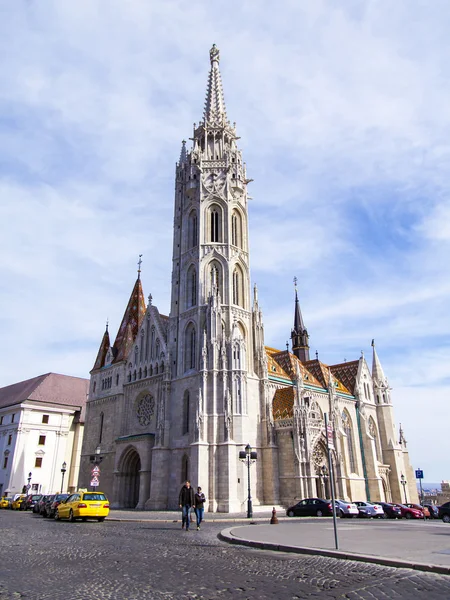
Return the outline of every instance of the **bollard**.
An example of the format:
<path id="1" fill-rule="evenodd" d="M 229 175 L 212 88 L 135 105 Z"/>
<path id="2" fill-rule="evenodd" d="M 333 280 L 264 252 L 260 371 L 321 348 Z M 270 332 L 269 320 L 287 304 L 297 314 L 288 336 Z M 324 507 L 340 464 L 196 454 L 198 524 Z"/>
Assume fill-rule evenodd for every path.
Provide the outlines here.
<path id="1" fill-rule="evenodd" d="M 276 514 L 276 510 L 274 506 L 273 508 L 272 515 L 270 522 L 270 524 L 278 524 L 278 522 L 279 522 Z"/>

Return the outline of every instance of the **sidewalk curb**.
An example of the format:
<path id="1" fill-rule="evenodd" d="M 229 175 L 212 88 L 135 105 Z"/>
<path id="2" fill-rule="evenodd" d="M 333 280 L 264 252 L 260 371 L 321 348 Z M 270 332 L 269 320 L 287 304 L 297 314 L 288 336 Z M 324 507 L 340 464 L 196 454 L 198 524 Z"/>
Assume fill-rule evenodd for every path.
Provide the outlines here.
<path id="1" fill-rule="evenodd" d="M 245 546 L 265 550 L 295 553 L 300 554 L 324 556 L 332 558 L 370 563 L 397 568 L 402 568 L 434 573 L 439 574 L 450 575 L 450 567 L 424 563 L 407 561 L 399 559 L 352 553 L 336 550 L 330 550 L 310 547 L 292 546 L 267 542 L 252 541 L 237 537 L 232 532 L 233 528 L 228 528 L 218 533 L 218 538 L 222 541 L 232 544 Z"/>
<path id="2" fill-rule="evenodd" d="M 175 516 L 171 519 L 152 519 L 146 518 L 146 519 L 122 517 L 115 517 L 110 514 L 107 518 L 108 521 L 123 522 L 132 522 L 155 523 L 176 523 L 181 522 L 181 517 Z M 250 520 L 245 517 L 231 519 L 227 518 L 220 519 L 212 518 L 205 519 L 204 521 L 210 523 L 244 523 L 251 524 L 255 522 L 263 522 L 268 523 L 271 519 L 267 517 L 257 517 Z M 287 516 L 284 520 L 288 520 Z"/>

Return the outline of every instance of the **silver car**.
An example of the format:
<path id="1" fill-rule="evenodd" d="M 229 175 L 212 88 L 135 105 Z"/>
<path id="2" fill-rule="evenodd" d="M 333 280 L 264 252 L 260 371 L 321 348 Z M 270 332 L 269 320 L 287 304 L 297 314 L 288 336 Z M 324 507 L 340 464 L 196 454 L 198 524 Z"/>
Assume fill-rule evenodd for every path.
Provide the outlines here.
<path id="1" fill-rule="evenodd" d="M 355 503 L 358 508 L 360 518 L 384 518 L 384 511 L 381 505 L 368 502 L 358 501 Z"/>
<path id="2" fill-rule="evenodd" d="M 336 514 L 342 518 L 353 518 L 358 517 L 359 513 L 358 508 L 355 503 L 342 500 L 335 500 L 337 512 Z"/>

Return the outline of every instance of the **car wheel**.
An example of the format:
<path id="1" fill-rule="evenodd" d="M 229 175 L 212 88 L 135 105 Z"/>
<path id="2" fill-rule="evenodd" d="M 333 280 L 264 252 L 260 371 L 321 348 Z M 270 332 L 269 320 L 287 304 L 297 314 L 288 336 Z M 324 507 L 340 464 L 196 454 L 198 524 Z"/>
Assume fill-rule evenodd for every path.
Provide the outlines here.
<path id="1" fill-rule="evenodd" d="M 96 520 L 99 522 L 103 522 L 105 519 L 105 517 L 100 517 Z"/>
<path id="2" fill-rule="evenodd" d="M 41 513 L 44 518 L 48 517 L 47 516 L 47 513 L 48 512 L 44 511 Z"/>
<path id="3" fill-rule="evenodd" d="M 321 517 L 323 516 L 323 512 L 321 510 L 317 510 L 316 515 L 317 517 Z"/>
<path id="4" fill-rule="evenodd" d="M 58 521 L 60 520 L 60 516 L 58 510 L 56 510 L 54 514 L 54 520 Z"/>
<path id="5" fill-rule="evenodd" d="M 385 513 L 382 515 L 380 515 L 380 518 L 385 519 L 387 519 L 388 518 L 386 514 Z"/>
<path id="6" fill-rule="evenodd" d="M 412 517 L 410 513 L 406 513 L 405 518 L 407 519 L 411 519 Z"/>
<path id="7" fill-rule="evenodd" d="M 71 522 L 75 522 L 75 519 L 72 508 L 69 513 L 69 521 Z"/>
<path id="8" fill-rule="evenodd" d="M 289 517 L 294 517 L 295 515 L 293 511 L 289 511 L 288 514 Z"/>
<path id="9" fill-rule="evenodd" d="M 446 514 L 442 517 L 442 521 L 446 523 L 450 523 L 450 515 Z"/>
<path id="10" fill-rule="evenodd" d="M 87 517 L 82 517 L 81 521 L 82 519 L 82 522 L 86 522 L 87 521 Z"/>
<path id="11" fill-rule="evenodd" d="M 343 511 L 341 509 L 339 512 L 339 517 L 341 518 L 345 518 L 345 515 Z"/>

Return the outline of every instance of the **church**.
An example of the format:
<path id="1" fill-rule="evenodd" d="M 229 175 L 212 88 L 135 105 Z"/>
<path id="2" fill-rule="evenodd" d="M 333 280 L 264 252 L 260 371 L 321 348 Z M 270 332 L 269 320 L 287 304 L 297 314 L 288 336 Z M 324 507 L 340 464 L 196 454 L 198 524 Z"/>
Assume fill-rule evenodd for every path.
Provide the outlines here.
<path id="1" fill-rule="evenodd" d="M 114 507 L 160 510 L 178 508 L 178 490 L 186 479 L 203 488 L 207 499 L 206 510 L 217 512 L 244 512 L 247 500 L 247 467 L 238 457 L 248 444 L 258 457 L 251 466 L 251 494 L 254 505 L 290 505 L 302 497 L 331 497 L 324 415 L 329 419 L 336 497 L 348 500 L 418 502 L 417 491 L 403 431 L 395 425 L 391 391 L 374 345 L 371 369 L 364 357 L 332 366 L 310 357 L 309 338 L 300 307 L 297 288 L 293 300 L 291 348 L 280 350 L 265 345 L 263 316 L 256 287 L 251 285 L 247 186 L 250 181 L 238 142 L 237 127 L 228 120 L 219 65 L 219 50 L 214 44 L 210 52 L 210 66 L 203 120 L 195 125 L 191 149 L 183 142 L 175 173 L 171 299 L 169 315 L 161 314 L 150 295 L 146 301 L 141 281 L 141 266 L 113 344 L 106 327 L 91 374 L 80 469 L 79 487 L 99 484 Z M 91 481 L 93 463 L 101 466 L 98 480 Z"/>

